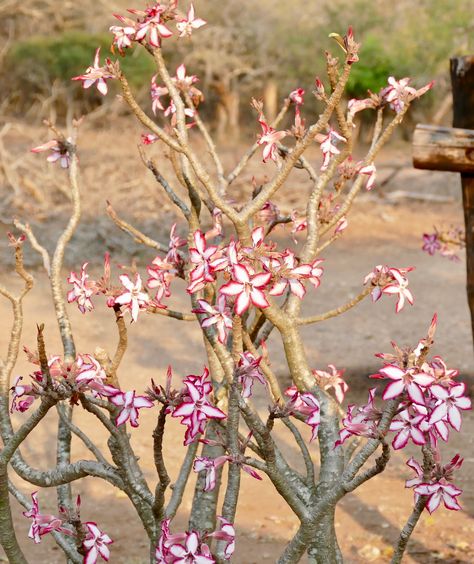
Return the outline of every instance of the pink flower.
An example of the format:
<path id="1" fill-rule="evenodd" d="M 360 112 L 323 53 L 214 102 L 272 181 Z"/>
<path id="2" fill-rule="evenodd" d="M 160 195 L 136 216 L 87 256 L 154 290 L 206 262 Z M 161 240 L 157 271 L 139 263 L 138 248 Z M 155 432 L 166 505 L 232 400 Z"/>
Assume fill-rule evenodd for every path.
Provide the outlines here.
<path id="1" fill-rule="evenodd" d="M 79 278 L 73 270 L 67 280 L 68 283 L 73 285 L 72 289 L 67 294 L 67 299 L 68 303 L 72 303 L 76 301 L 79 309 L 83 314 L 87 311 L 92 311 L 94 308 L 93 304 L 90 298 L 93 296 L 95 292 L 92 283 L 88 281 L 89 275 L 85 272 L 88 265 L 87 262 L 82 265 L 80 277 Z"/>
<path id="2" fill-rule="evenodd" d="M 180 34 L 179 37 L 191 36 L 194 29 L 198 29 L 207 24 L 205 20 L 195 17 L 195 11 L 192 2 L 187 14 L 187 18 L 179 20 L 176 24 L 176 28 Z"/>
<path id="3" fill-rule="evenodd" d="M 156 82 L 157 75 L 154 75 L 151 80 L 150 94 L 152 99 L 152 112 L 156 115 L 157 110 L 164 111 L 165 109 L 161 102 L 161 97 L 168 94 L 168 88 L 161 86 L 157 85 Z"/>
<path id="4" fill-rule="evenodd" d="M 231 460 L 231 456 L 221 456 L 213 459 L 206 457 L 196 457 L 196 458 L 193 464 L 193 468 L 194 472 L 198 473 L 202 471 L 206 471 L 205 487 L 204 485 L 203 491 L 211 491 L 215 488 L 216 484 L 217 477 L 216 473 L 218 468 L 223 465 L 228 461 Z"/>
<path id="5" fill-rule="evenodd" d="M 412 488 L 417 486 L 423 483 L 423 470 L 419 463 L 412 457 L 405 463 L 415 472 L 416 476 L 410 479 L 405 481 L 405 488 Z M 419 497 L 418 493 L 414 493 L 415 503 L 416 503 Z"/>
<path id="6" fill-rule="evenodd" d="M 194 441 L 198 435 L 204 431 L 206 423 L 208 419 L 223 419 L 227 417 L 222 411 L 210 403 L 208 396 L 212 391 L 212 385 L 208 379 L 209 372 L 206 367 L 201 377 L 190 375 L 183 381 L 187 389 L 187 393 L 182 403 L 178 405 L 172 414 L 173 417 L 182 417 L 181 423 L 188 427 L 186 432 L 184 445 L 186 446 Z"/>
<path id="7" fill-rule="evenodd" d="M 115 77 L 108 69 L 108 65 L 110 64 L 110 60 L 106 59 L 106 67 L 101 67 L 99 62 L 100 52 L 100 47 L 97 48 L 92 66 L 88 67 L 86 71 L 83 75 L 76 76 L 71 80 L 79 80 L 83 82 L 83 88 L 86 89 L 90 88 L 94 83 L 101 94 L 105 96 L 108 91 L 106 80 Z"/>
<path id="8" fill-rule="evenodd" d="M 334 447 L 341 445 L 352 435 L 362 436 L 372 438 L 377 436 L 378 431 L 377 427 L 381 412 L 375 408 L 374 401 L 376 389 L 372 387 L 369 391 L 368 401 L 366 405 L 357 408 L 354 404 L 348 406 L 346 417 L 343 420 L 343 428 L 339 432 L 339 438 Z"/>
<path id="9" fill-rule="evenodd" d="M 135 277 L 135 283 L 132 282 L 128 275 L 121 275 L 119 278 L 126 291 L 115 298 L 115 304 L 127 306 L 131 313 L 132 321 L 137 322 L 139 310 L 145 308 L 150 300 L 148 294 L 142 292 L 142 283 L 140 275 L 137 273 Z"/>
<path id="10" fill-rule="evenodd" d="M 405 391 L 407 392 L 410 399 L 413 403 L 420 405 L 425 405 L 425 399 L 423 390 L 431 385 L 435 381 L 432 375 L 420 371 L 416 367 L 404 370 L 399 367 L 392 364 L 389 364 L 380 369 L 379 373 L 373 377 L 386 377 L 391 379 L 392 381 L 385 389 L 382 396 L 385 401 L 397 397 Z"/>
<path id="11" fill-rule="evenodd" d="M 209 547 L 205 544 L 203 544 L 199 535 L 196 531 L 186 532 L 184 545 L 177 542 L 169 545 L 169 553 L 174 559 L 169 561 L 178 564 L 214 564 L 215 561 L 210 552 Z"/>
<path id="12" fill-rule="evenodd" d="M 70 157 L 68 145 L 72 140 L 68 138 L 66 143 L 59 141 L 55 139 L 48 142 L 44 144 L 31 149 L 31 152 L 36 153 L 47 151 L 51 151 L 52 154 L 47 157 L 47 161 L 51 163 L 55 163 L 59 160 L 61 168 L 65 169 L 70 167 Z"/>
<path id="13" fill-rule="evenodd" d="M 221 287 L 219 292 L 227 296 L 237 296 L 235 304 L 235 311 L 238 315 L 242 315 L 249 307 L 252 304 L 257 307 L 263 309 L 269 306 L 269 304 L 262 289 L 267 286 L 271 278 L 271 273 L 262 273 L 251 276 L 246 267 L 241 264 L 236 264 L 233 269 L 234 280 Z"/>
<path id="14" fill-rule="evenodd" d="M 431 82 L 421 89 L 417 90 L 409 86 L 410 78 L 403 78 L 398 81 L 393 77 L 388 77 L 388 86 L 381 91 L 380 94 L 390 105 L 390 107 L 396 111 L 396 113 L 400 113 L 405 108 L 406 104 L 410 102 L 414 99 L 420 97 L 433 87 L 434 82 Z"/>
<path id="15" fill-rule="evenodd" d="M 220 516 L 217 516 L 221 524 L 220 530 L 211 533 L 207 536 L 219 540 L 226 541 L 227 544 L 224 550 L 224 559 L 229 560 L 233 554 L 235 549 L 235 529 L 233 524 L 227 520 Z"/>
<path id="16" fill-rule="evenodd" d="M 34 492 L 31 494 L 32 502 L 32 506 L 30 510 L 22 513 L 24 516 L 33 520 L 29 530 L 28 537 L 34 540 L 35 543 L 41 543 L 41 537 L 53 531 L 57 531 L 69 535 L 74 535 L 70 528 L 63 527 L 63 520 L 58 517 L 53 515 L 43 514 L 39 511 L 39 507 L 37 497 L 38 492 Z"/>
<path id="17" fill-rule="evenodd" d="M 392 445 L 395 450 L 403 448 L 406 446 L 410 438 L 417 445 L 424 445 L 426 441 L 423 433 L 420 429 L 420 423 L 425 419 L 425 415 L 416 415 L 412 416 L 408 410 L 404 410 L 398 414 L 399 419 L 392 420 L 390 427 L 390 431 L 398 431 L 393 440 Z"/>
<path id="18" fill-rule="evenodd" d="M 287 131 L 277 131 L 267 124 L 264 120 L 262 115 L 260 115 L 259 122 L 262 128 L 262 133 L 259 137 L 257 141 L 258 145 L 265 145 L 263 152 L 263 162 L 266 162 L 269 158 L 276 162 L 277 158 L 277 143 L 287 135 Z"/>
<path id="19" fill-rule="evenodd" d="M 340 154 L 340 150 L 336 147 L 335 142 L 340 141 L 347 142 L 346 138 L 342 136 L 335 131 L 331 128 L 326 136 L 321 140 L 320 147 L 323 154 L 323 163 L 320 170 L 323 171 L 327 170 L 331 156 Z"/>
<path id="20" fill-rule="evenodd" d="M 114 35 L 113 45 L 116 45 L 119 51 L 123 56 L 124 50 L 130 47 L 135 37 L 136 30 L 134 26 L 130 25 L 124 26 L 111 26 L 109 29 Z M 129 20 L 118 15 L 114 16 L 123 23 L 127 23 Z"/>
<path id="21" fill-rule="evenodd" d="M 448 388 L 437 384 L 430 387 L 430 392 L 436 400 L 436 406 L 431 413 L 428 423 L 433 424 L 443 420 L 448 421 L 453 428 L 460 432 L 461 424 L 461 415 L 460 410 L 469 410 L 471 407 L 471 400 L 465 395 L 466 387 L 464 383 L 459 383 Z"/>
<path id="22" fill-rule="evenodd" d="M 357 170 L 358 174 L 369 176 L 368 177 L 366 185 L 366 188 L 368 191 L 372 189 L 375 183 L 376 175 L 376 168 L 374 164 L 370 164 L 370 165 L 363 166 Z"/>
<path id="23" fill-rule="evenodd" d="M 245 398 L 251 397 L 253 384 L 255 380 L 259 381 L 262 385 L 266 386 L 266 381 L 264 376 L 259 367 L 262 357 L 256 359 L 249 351 L 245 351 L 242 355 L 241 353 L 237 370 L 239 382 L 242 386 L 242 397 Z"/>
<path id="24" fill-rule="evenodd" d="M 138 417 L 139 413 L 138 410 L 142 408 L 149 408 L 153 407 L 153 402 L 144 396 L 136 396 L 135 391 L 119 392 L 110 397 L 110 402 L 117 406 L 122 408 L 118 416 L 115 421 L 116 426 L 120 426 L 129 420 L 132 427 L 138 427 Z"/>
<path id="25" fill-rule="evenodd" d="M 97 524 L 93 522 L 85 522 L 83 524 L 87 531 L 86 537 L 83 542 L 83 546 L 86 552 L 84 560 L 84 564 L 94 564 L 98 561 L 99 554 L 103 560 L 108 561 L 110 556 L 110 551 L 107 545 L 113 543 L 112 539 L 98 528 Z"/>
<path id="26" fill-rule="evenodd" d="M 25 384 L 20 384 L 21 380 L 23 380 L 23 376 L 18 376 L 15 381 L 13 386 L 9 390 L 13 392 L 12 395 L 12 401 L 10 410 L 11 414 L 14 411 L 25 412 L 32 404 L 35 400 L 35 395 L 33 391 L 33 386 Z"/>
<path id="27" fill-rule="evenodd" d="M 144 21 L 138 24 L 135 39 L 138 41 L 142 41 L 148 37 L 148 43 L 153 47 L 160 47 L 161 43 L 161 38 L 168 38 L 173 35 L 172 31 L 161 21 L 161 16 L 165 8 L 158 3 L 154 6 L 143 11 L 129 9 L 128 11 L 135 14 L 145 16 Z"/>
<path id="28" fill-rule="evenodd" d="M 297 390 L 296 386 L 292 386 L 285 391 L 285 395 L 290 396 L 290 409 L 306 416 L 305 423 L 311 427 L 312 433 L 310 440 L 311 441 L 315 440 L 320 423 L 320 406 L 318 400 L 310 393 L 301 393 Z"/>
<path id="29" fill-rule="evenodd" d="M 145 145 L 150 145 L 158 141 L 159 139 L 156 135 L 152 134 L 142 134 L 141 136 L 142 144 Z"/>
<path id="30" fill-rule="evenodd" d="M 204 235 L 199 229 L 193 235 L 195 247 L 189 248 L 189 260 L 195 265 L 194 269 L 190 272 L 190 276 L 191 282 L 187 289 L 190 294 L 200 290 L 209 282 L 213 282 L 215 278 L 211 264 L 217 253 L 217 246 L 208 246 Z"/>
<path id="31" fill-rule="evenodd" d="M 422 250 L 433 256 L 437 251 L 441 249 L 441 244 L 439 241 L 438 234 L 436 233 L 428 234 L 424 233 L 423 238 L 424 243 L 422 249 Z"/>
<path id="32" fill-rule="evenodd" d="M 405 303 L 405 298 L 412 306 L 414 301 L 412 294 L 408 288 L 408 281 L 405 275 L 409 272 L 413 270 L 413 267 L 399 268 L 377 265 L 374 270 L 365 277 L 364 284 L 371 283 L 374 288 L 371 293 L 373 302 L 376 302 L 384 294 L 398 294 L 398 300 L 396 306 L 396 313 L 400 312 Z"/>
<path id="33" fill-rule="evenodd" d="M 440 506 L 442 500 L 447 509 L 452 510 L 460 510 L 461 508 L 456 499 L 462 492 L 462 490 L 458 489 L 455 485 L 447 482 L 444 480 L 441 482 L 431 484 L 423 483 L 415 487 L 415 493 L 421 496 L 428 496 L 428 501 L 426 506 L 429 512 L 432 513 Z"/>
<path id="34" fill-rule="evenodd" d="M 343 378 L 344 370 L 337 370 L 334 365 L 331 364 L 327 366 L 330 369 L 331 373 L 321 370 L 313 370 L 313 374 L 318 384 L 323 390 L 327 390 L 333 388 L 335 392 L 336 398 L 339 403 L 343 402 L 345 394 L 349 387 Z"/>
<path id="35" fill-rule="evenodd" d="M 382 293 L 398 295 L 398 300 L 396 306 L 396 312 L 398 313 L 403 309 L 405 302 L 405 298 L 412 306 L 414 302 L 414 298 L 411 292 L 407 287 L 409 281 L 402 275 L 401 271 L 393 268 L 389 269 L 394 277 L 394 283 L 390 284 L 386 286 L 382 289 Z"/>
<path id="36" fill-rule="evenodd" d="M 290 93 L 289 98 L 297 107 L 304 104 L 304 98 L 305 90 L 301 88 L 298 88 Z"/>
<path id="37" fill-rule="evenodd" d="M 230 315 L 230 311 L 226 303 L 225 295 L 220 295 L 215 306 L 210 305 L 206 300 L 198 300 L 199 308 L 192 311 L 195 313 L 207 315 L 209 316 L 201 322 L 202 327 L 208 327 L 215 325 L 218 335 L 218 339 L 223 345 L 227 339 L 228 330 L 232 328 L 232 319 Z"/>

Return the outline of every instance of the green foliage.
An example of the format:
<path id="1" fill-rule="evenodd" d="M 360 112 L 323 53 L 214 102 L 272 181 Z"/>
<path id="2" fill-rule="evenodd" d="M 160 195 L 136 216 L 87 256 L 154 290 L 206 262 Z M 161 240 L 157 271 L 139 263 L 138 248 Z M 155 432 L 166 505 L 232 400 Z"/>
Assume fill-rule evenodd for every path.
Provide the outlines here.
<path id="1" fill-rule="evenodd" d="M 387 84 L 387 77 L 393 75 L 399 75 L 397 61 L 391 59 L 390 55 L 384 51 L 384 47 L 376 36 L 367 35 L 364 40 L 359 55 L 359 62 L 353 65 L 352 70 L 347 89 L 347 94 L 351 97 L 366 97 L 368 89 L 375 93 Z"/>
<path id="2" fill-rule="evenodd" d="M 5 66 L 5 70 L 8 77 L 8 87 L 10 96 L 21 89 L 24 102 L 29 102 L 37 95 L 49 96 L 53 83 L 59 83 L 65 93 L 76 100 L 85 100 L 91 103 L 97 102 L 99 96 L 93 88 L 88 92 L 83 92 L 80 82 L 72 82 L 70 78 L 84 73 L 87 67 L 91 65 L 97 47 L 101 46 L 101 61 L 108 56 L 112 56 L 110 52 L 111 34 L 92 34 L 76 31 L 70 31 L 51 37 L 39 36 L 17 43 L 8 54 Z M 119 58 L 122 69 L 127 75 L 132 86 L 138 88 L 148 85 L 154 70 L 154 64 L 150 56 L 142 49 L 136 49 Z"/>

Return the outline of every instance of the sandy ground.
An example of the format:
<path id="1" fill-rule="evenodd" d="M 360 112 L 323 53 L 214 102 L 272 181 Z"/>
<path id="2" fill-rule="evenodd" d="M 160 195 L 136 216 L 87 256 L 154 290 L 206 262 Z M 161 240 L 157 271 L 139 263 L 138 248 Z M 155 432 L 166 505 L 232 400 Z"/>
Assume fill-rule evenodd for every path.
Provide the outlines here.
<path id="1" fill-rule="evenodd" d="M 358 294 L 364 276 L 377 264 L 417 267 L 410 277 L 416 304 L 395 315 L 393 299 L 388 298 L 375 304 L 367 300 L 344 316 L 304 330 L 310 361 L 315 368 L 323 368 L 330 362 L 345 368 L 350 389 L 349 402 L 365 402 L 369 374 L 377 368 L 376 352 L 389 351 L 391 339 L 402 345 L 414 344 L 423 336 L 435 310 L 440 318 L 434 353 L 442 355 L 450 366 L 459 368 L 462 376 L 472 386 L 474 373 L 472 340 L 465 290 L 465 266 L 438 257 L 432 258 L 420 251 L 421 234 L 435 225 L 462 222 L 460 192 L 455 176 L 405 171 L 389 187 L 389 192 L 405 191 L 431 193 L 453 202 L 442 203 L 422 202 L 415 199 L 380 199 L 376 196 L 364 196 L 351 215 L 349 232 L 324 255 L 325 271 L 321 288 L 308 292 L 304 313 L 324 312 Z M 347 563 L 389 562 L 391 545 L 412 508 L 412 492 L 404 489 L 404 481 L 410 474 L 404 462 L 417 451 L 412 448 L 394 454 L 386 472 L 341 501 L 337 514 L 337 531 Z M 466 459 L 455 483 L 464 490 L 461 502 L 465 510 L 456 513 L 441 509 L 432 516 L 424 514 L 409 547 L 406 563 L 467 563 L 474 562 L 474 415 L 465 412 L 462 434 L 453 433 L 450 443 L 442 446 L 445 461 L 459 451 Z M 201 371 L 204 360 L 199 333 L 190 324 L 152 315 L 143 317 L 129 329 L 130 346 L 120 372 L 122 388 L 143 391 L 152 379 L 163 381 L 167 365 L 171 363 L 177 378 Z M 245 475 L 236 523 L 238 534 L 235 564 L 274 562 L 296 529 L 296 521 L 286 509 L 268 479 L 260 483 Z M 111 563 L 146 563 L 147 542 L 128 500 L 105 483 L 88 478 L 73 486 L 74 493 L 82 493 L 84 519 L 96 520 L 114 539 Z M 124 236 L 115 233 L 113 240 L 99 229 L 107 220 L 93 220 L 100 213 L 92 194 L 101 186 L 100 202 L 114 190 L 114 186 L 85 183 L 86 196 L 91 193 L 91 205 L 87 207 L 85 222 L 74 242 L 68 262 L 78 267 L 83 260 L 90 260 L 92 271 L 101 269 L 101 253 L 108 247 L 117 262 L 133 248 L 141 268 L 154 257 L 151 252 L 138 248 Z M 37 270 L 35 288 L 25 301 L 26 322 L 22 342 L 34 348 L 36 323 L 45 323 L 49 354 L 60 352 L 60 344 L 51 308 L 47 279 Z M 84 317 L 71 305 L 70 313 L 79 352 L 92 352 L 98 345 L 113 352 L 116 340 L 114 320 L 105 306 Z M 22 450 L 25 457 L 35 466 L 47 468 L 54 465 L 53 436 L 55 423 L 53 415 L 35 431 Z M 139 429 L 131 431 L 134 445 L 152 486 L 155 479 L 151 448 L 151 435 L 156 415 L 155 410 L 142 410 Z M 26 538 L 29 522 L 21 516 L 19 507 L 14 504 L 18 535 L 31 562 L 56 564 L 64 560 L 50 539 L 46 538 L 37 548 Z M 165 444 L 170 473 L 175 475 L 184 452 L 181 443 L 183 428 L 175 421 L 169 422 Z M 152 218 L 136 209 L 140 202 L 130 201 L 129 216 L 160 233 L 170 218 Z M 78 409 L 74 419 L 103 447 L 107 438 L 93 419 Z M 283 380 L 287 379 L 279 339 L 273 334 L 269 345 L 274 368 Z M 0 350 L 4 352 L 9 334 L 10 314 L 6 301 L 0 301 Z M 62 220 L 59 215 L 37 224 L 40 234 L 50 240 Z M 194 477 L 173 528 L 180 531 L 190 508 Z M 8 248 L 0 248 L 3 265 L 0 282 L 16 287 L 8 268 Z M 40 491 L 40 506 L 47 512 L 55 512 L 55 492 Z M 283 447 L 300 464 L 295 446 L 283 430 L 277 433 Z M 185 310 L 189 307 L 178 283 L 170 304 Z M 27 375 L 31 368 L 22 356 L 14 373 Z M 81 444 L 75 443 L 74 459 L 89 458 Z M 266 409 L 266 400 L 261 394 L 257 401 L 263 413 Z M 407 160 L 407 155 L 395 152 L 389 158 Z M 118 208 L 126 209 L 125 187 Z M 289 207 L 294 196 L 290 190 L 284 200 Z M 29 493 L 35 488 L 21 483 L 22 492 Z M 29 253 L 29 263 L 33 265 L 38 261 Z"/>

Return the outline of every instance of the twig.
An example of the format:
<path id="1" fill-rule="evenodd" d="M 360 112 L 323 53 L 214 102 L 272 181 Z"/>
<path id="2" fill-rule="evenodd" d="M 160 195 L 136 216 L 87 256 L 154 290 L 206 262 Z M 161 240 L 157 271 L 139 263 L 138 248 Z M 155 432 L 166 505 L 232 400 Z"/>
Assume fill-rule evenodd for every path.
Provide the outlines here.
<path id="1" fill-rule="evenodd" d="M 334 309 L 318 315 L 305 318 L 301 318 L 296 321 L 300 325 L 306 325 L 323 321 L 337 316 L 347 311 L 362 301 L 366 297 L 370 294 L 373 288 L 369 286 L 363 290 L 360 294 L 345 304 L 339 307 Z"/>

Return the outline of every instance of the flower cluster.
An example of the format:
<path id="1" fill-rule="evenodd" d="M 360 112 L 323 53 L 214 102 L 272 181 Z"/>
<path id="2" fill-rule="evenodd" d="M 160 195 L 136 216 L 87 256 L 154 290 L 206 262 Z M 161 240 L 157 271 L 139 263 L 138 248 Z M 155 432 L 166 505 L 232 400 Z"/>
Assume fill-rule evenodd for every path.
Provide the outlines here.
<path id="1" fill-rule="evenodd" d="M 61 507 L 58 509 L 63 515 L 63 517 L 41 513 L 38 502 L 36 491 L 31 494 L 32 502 L 32 506 L 30 510 L 22 514 L 32 520 L 28 536 L 36 543 L 41 542 L 41 537 L 51 532 L 56 531 L 71 536 L 77 536 L 80 538 L 79 542 L 82 546 L 84 557 L 84 564 L 95 564 L 100 556 L 104 561 L 108 561 L 110 556 L 110 551 L 108 547 L 113 541 L 109 536 L 101 531 L 95 522 L 81 522 L 79 510 L 80 508 L 80 496 L 77 497 L 76 506 L 71 512 Z"/>
<path id="2" fill-rule="evenodd" d="M 391 444 L 395 450 L 405 448 L 410 440 L 416 445 L 429 447 L 439 457 L 439 440 L 448 441 L 450 430 L 460 431 L 462 412 L 471 408 L 471 400 L 467 397 L 465 383 L 455 381 L 459 371 L 448 368 L 442 358 L 435 356 L 430 361 L 425 358 L 432 344 L 437 322 L 436 314 L 430 326 L 427 337 L 421 340 L 415 348 L 401 349 L 393 342 L 394 354 L 379 353 L 376 355 L 384 361 L 383 367 L 370 378 L 390 380 L 382 394 L 382 400 L 395 400 L 399 403 L 388 430 L 395 433 Z M 430 512 L 434 511 L 443 499 L 448 509 L 460 509 L 455 499 L 461 492 L 448 481 L 453 470 L 461 465 L 462 461 L 457 457 L 449 465 L 442 467 L 438 464 L 430 473 L 430 481 L 420 465 L 411 459 L 408 463 L 417 473 L 417 478 L 410 481 L 407 487 L 415 487 L 415 494 L 428 496 L 427 508 Z M 363 407 L 349 406 L 336 446 L 341 444 L 352 435 L 359 435 L 371 438 L 380 438 L 384 433 L 378 429 L 382 412 L 374 407 L 376 388 L 370 390 L 368 403 Z"/>
<path id="3" fill-rule="evenodd" d="M 224 542 L 225 546 L 223 552 L 225 560 L 229 560 L 234 552 L 235 546 L 235 530 L 233 524 L 222 517 L 218 517 L 220 524 L 219 530 L 209 533 L 201 534 L 196 531 L 191 531 L 184 533 L 170 534 L 170 519 L 163 520 L 161 524 L 161 534 L 155 552 L 156 564 L 214 564 L 216 561 L 211 552 L 207 543 L 213 539 Z"/>
<path id="4" fill-rule="evenodd" d="M 426 497 L 426 508 L 431 514 L 439 507 L 442 501 L 447 510 L 460 510 L 461 508 L 456 498 L 463 492 L 452 483 L 451 483 L 453 472 L 462 466 L 463 460 L 457 453 L 449 463 L 443 466 L 438 462 L 425 473 L 421 465 L 415 459 L 411 458 L 407 461 L 407 465 L 414 470 L 416 476 L 406 481 L 405 487 L 410 488 L 414 488 L 415 503 L 421 495 Z"/>
<path id="5" fill-rule="evenodd" d="M 196 440 L 197 437 L 204 432 L 206 424 L 209 419 L 223 419 L 227 416 L 210 402 L 210 395 L 213 390 L 212 385 L 209 379 L 209 371 L 205 367 L 202 376 L 190 375 L 182 381 L 186 388 L 186 392 L 182 395 L 180 403 L 174 410 L 172 414 L 173 417 L 181 417 L 181 424 L 187 426 L 185 437 L 184 445 L 188 445 Z"/>
<path id="6" fill-rule="evenodd" d="M 204 235 L 200 230 L 194 233 L 194 247 L 190 247 L 190 260 L 193 265 L 190 275 L 190 283 L 187 291 L 192 294 L 201 290 L 209 283 L 217 282 L 217 276 L 221 271 L 229 281 L 219 288 L 219 297 L 225 296 L 226 301 L 217 301 L 217 307 L 199 300 L 200 308 L 196 312 L 211 315 L 201 323 L 205 327 L 216 324 L 221 342 L 225 341 L 226 331 L 230 326 L 230 320 L 226 306 L 233 300 L 235 313 L 242 316 L 251 305 L 263 309 L 269 306 L 267 295 L 279 296 L 288 291 L 303 299 L 306 291 L 303 281 L 307 281 L 318 288 L 323 271 L 320 265 L 322 261 L 318 259 L 309 264 L 298 263 L 294 253 L 288 249 L 282 252 L 275 251 L 275 245 L 264 242 L 264 227 L 257 227 L 251 232 L 251 246 L 244 246 L 238 242 L 232 241 L 226 246 L 208 245 Z"/>

